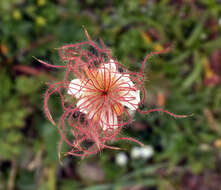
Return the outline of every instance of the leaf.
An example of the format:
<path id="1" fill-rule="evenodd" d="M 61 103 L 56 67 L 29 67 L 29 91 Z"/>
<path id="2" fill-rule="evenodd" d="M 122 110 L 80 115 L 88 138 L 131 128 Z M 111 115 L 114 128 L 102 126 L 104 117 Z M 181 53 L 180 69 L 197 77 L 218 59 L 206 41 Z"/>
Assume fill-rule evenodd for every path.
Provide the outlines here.
<path id="1" fill-rule="evenodd" d="M 200 33 L 201 34 L 203 29 L 203 25 L 208 16 L 208 13 L 205 13 L 200 20 L 197 25 L 194 29 L 190 37 L 187 39 L 186 44 L 187 47 L 191 47 L 200 37 Z"/>
<path id="2" fill-rule="evenodd" d="M 188 88 L 195 82 L 200 78 L 200 76 L 203 71 L 203 66 L 202 61 L 204 60 L 200 59 L 199 58 L 198 52 L 197 54 L 195 51 L 194 67 L 192 72 L 184 81 L 182 85 L 183 89 L 187 89 Z"/>

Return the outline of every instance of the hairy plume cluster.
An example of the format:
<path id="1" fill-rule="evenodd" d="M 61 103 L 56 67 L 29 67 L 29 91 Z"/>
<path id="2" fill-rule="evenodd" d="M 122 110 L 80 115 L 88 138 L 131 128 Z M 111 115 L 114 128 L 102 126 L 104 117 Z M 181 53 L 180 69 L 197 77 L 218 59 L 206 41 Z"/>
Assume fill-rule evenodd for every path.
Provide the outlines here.
<path id="1" fill-rule="evenodd" d="M 123 127 L 131 122 L 132 118 L 130 110 L 136 110 L 141 113 L 147 114 L 154 111 L 162 111 L 175 117 L 186 117 L 183 115 L 176 115 L 165 110 L 160 109 L 156 109 L 144 111 L 140 110 L 139 106 L 144 103 L 146 95 L 143 84 L 144 78 L 144 65 L 149 56 L 162 53 L 166 53 L 168 49 L 158 52 L 153 52 L 146 56 L 143 62 L 139 73 L 134 73 L 130 72 L 122 65 L 113 58 L 110 51 L 105 46 L 101 39 L 99 45 L 92 41 L 86 30 L 87 41 L 80 43 L 62 46 L 59 50 L 60 56 L 65 65 L 51 65 L 41 60 L 37 60 L 48 67 L 65 69 L 65 76 L 63 81 L 49 85 L 44 97 L 44 110 L 48 119 L 57 127 L 61 137 L 58 150 L 60 156 L 61 145 L 63 141 L 70 146 L 70 151 L 65 154 L 83 157 L 94 154 L 105 148 L 118 149 L 117 147 L 110 146 L 106 143 L 121 140 L 130 140 L 142 145 L 142 143 L 132 138 L 118 136 Z M 56 92 L 60 97 L 63 113 L 57 123 L 53 121 L 48 105 L 48 99 Z M 64 100 L 68 96 L 72 99 L 68 103 Z"/>

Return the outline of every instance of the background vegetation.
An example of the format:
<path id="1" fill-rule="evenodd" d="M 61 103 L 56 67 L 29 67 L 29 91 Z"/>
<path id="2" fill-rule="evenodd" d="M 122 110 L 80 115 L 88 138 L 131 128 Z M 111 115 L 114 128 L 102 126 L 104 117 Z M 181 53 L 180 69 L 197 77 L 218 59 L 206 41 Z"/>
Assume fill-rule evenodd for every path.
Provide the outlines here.
<path id="1" fill-rule="evenodd" d="M 221 5 L 220 1 L 209 0 L 111 0 L 0 0 L 0 133 L 0 189 L 37 190 L 71 190 L 76 189 L 99 190 L 176 190 L 219 190 L 221 185 L 221 85 Z M 152 147 L 155 152 L 150 159 L 134 158 L 131 152 L 136 144 L 125 142 L 116 143 L 117 146 L 126 148 L 126 161 L 120 164 L 116 161 L 119 156 L 120 151 L 104 150 L 99 154 L 82 160 L 74 157 L 67 157 L 63 159 L 63 165 L 59 164 L 57 156 L 57 145 L 59 141 L 59 136 L 57 131 L 44 116 L 43 109 L 43 94 L 47 87 L 45 82 L 53 82 L 62 78 L 64 74 L 56 70 L 47 68 L 36 61 L 32 56 L 48 61 L 54 64 L 60 64 L 60 59 L 55 48 L 65 44 L 80 42 L 87 40 L 81 26 L 84 25 L 93 39 L 97 40 L 101 37 L 108 47 L 112 49 L 113 56 L 120 62 L 132 70 L 138 70 L 141 62 L 147 53 L 153 51 L 158 51 L 171 44 L 173 48 L 168 54 L 150 58 L 146 68 L 146 78 L 145 85 L 148 93 L 146 108 L 162 107 L 175 113 L 195 115 L 186 119 L 175 119 L 160 113 L 145 115 L 135 114 L 133 123 L 124 130 L 124 135 L 129 135 Z M 59 105 L 56 96 L 51 104 L 52 109 L 59 115 Z"/>

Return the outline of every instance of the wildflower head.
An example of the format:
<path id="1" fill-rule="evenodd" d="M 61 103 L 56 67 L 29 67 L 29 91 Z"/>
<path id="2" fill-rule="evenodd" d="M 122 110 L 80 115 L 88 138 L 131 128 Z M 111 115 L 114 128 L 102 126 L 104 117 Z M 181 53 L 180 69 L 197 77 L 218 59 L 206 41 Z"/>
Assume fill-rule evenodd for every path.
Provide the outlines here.
<path id="1" fill-rule="evenodd" d="M 65 69 L 65 73 L 64 80 L 50 85 L 45 94 L 44 109 L 47 117 L 53 124 L 57 125 L 61 138 L 58 150 L 60 151 L 62 142 L 66 142 L 70 147 L 70 151 L 65 154 L 77 156 L 85 156 L 96 153 L 104 148 L 119 149 L 106 144 L 118 140 L 130 140 L 143 145 L 138 140 L 126 137 L 117 137 L 124 126 L 130 123 L 132 119 L 131 110 L 136 110 L 143 113 L 149 113 L 153 111 L 163 111 L 174 116 L 178 116 L 167 111 L 160 109 L 141 111 L 138 106 L 145 101 L 145 90 L 143 85 L 144 75 L 144 65 L 148 57 L 153 54 L 157 54 L 161 52 L 153 53 L 145 57 L 139 73 L 133 73 L 129 71 L 112 57 L 110 52 L 105 46 L 102 40 L 100 40 L 100 46 L 91 40 L 87 32 L 86 33 L 88 40 L 84 42 L 62 46 L 59 50 L 59 55 L 66 65 L 52 65 L 40 60 L 39 61 L 49 67 Z M 58 122 L 53 121 L 50 110 L 48 107 L 48 98 L 55 93 L 59 95 L 62 103 L 63 113 Z M 70 102 L 64 99 L 69 95 Z"/>
<path id="2" fill-rule="evenodd" d="M 111 59 L 106 62 L 100 63 L 98 67 L 93 67 L 89 68 L 86 66 L 84 70 L 84 74 L 78 79 L 73 79 L 69 84 L 68 93 L 78 100 L 76 105 L 79 109 L 79 111 L 87 115 L 87 119 L 93 122 L 98 122 L 100 128 L 104 131 L 110 131 L 117 129 L 124 124 L 123 120 L 118 118 L 124 117 L 124 114 L 127 113 L 127 109 L 133 110 L 137 109 L 140 102 L 140 90 L 136 86 L 131 80 L 129 74 L 120 73 L 117 69 L 117 62 Z"/>

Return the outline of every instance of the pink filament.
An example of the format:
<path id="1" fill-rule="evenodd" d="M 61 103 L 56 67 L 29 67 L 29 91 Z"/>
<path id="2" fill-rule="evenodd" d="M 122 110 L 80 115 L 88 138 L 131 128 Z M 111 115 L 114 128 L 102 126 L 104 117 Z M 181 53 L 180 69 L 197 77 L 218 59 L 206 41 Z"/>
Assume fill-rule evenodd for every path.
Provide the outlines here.
<path id="1" fill-rule="evenodd" d="M 65 154 L 70 155 L 84 157 L 93 154 L 95 154 L 104 148 L 115 149 L 120 149 L 106 144 L 109 142 L 120 140 L 127 140 L 137 143 L 142 146 L 143 144 L 136 139 L 118 136 L 123 126 L 131 123 L 132 118 L 127 109 L 118 102 L 125 102 L 137 109 L 138 112 L 145 114 L 157 111 L 161 111 L 175 117 L 187 117 L 184 115 L 177 115 L 162 109 L 157 109 L 142 111 L 137 107 L 145 102 L 146 95 L 143 83 L 144 79 L 144 67 L 147 60 L 150 56 L 168 52 L 169 48 L 159 52 L 153 52 L 147 55 L 142 64 L 140 73 L 134 73 L 128 72 L 124 66 L 115 61 L 116 68 L 124 70 L 121 72 L 114 72 L 103 64 L 110 64 L 112 57 L 109 50 L 107 50 L 102 40 L 100 40 L 101 47 L 95 44 L 86 33 L 88 40 L 84 42 L 62 46 L 59 50 L 59 54 L 61 58 L 67 64 L 58 66 L 49 64 L 43 61 L 37 60 L 48 67 L 66 69 L 64 80 L 61 82 L 50 84 L 44 96 L 44 109 L 47 117 L 54 125 L 57 125 L 61 139 L 58 151 L 60 152 L 62 142 L 67 143 L 70 147 L 70 151 Z M 82 81 L 82 88 L 80 88 L 79 93 L 84 89 L 93 94 L 85 99 L 83 98 L 78 98 L 84 102 L 77 106 L 74 101 L 67 106 L 65 106 L 65 98 L 63 94 L 66 94 L 69 89 L 69 85 L 74 76 Z M 48 107 L 48 100 L 53 93 L 58 93 L 61 101 L 63 113 L 59 120 L 56 124 L 51 115 L 50 110 Z M 128 92 L 139 90 L 141 91 L 142 97 L 139 105 L 132 103 L 134 97 L 130 97 Z M 111 120 L 116 112 L 118 115 L 116 124 Z M 99 68 L 103 69 L 102 75 L 97 72 Z M 106 117 L 106 121 L 103 121 L 102 114 Z M 88 110 L 89 110 L 88 114 L 81 110 Z M 90 51 L 91 47 L 96 53 Z M 132 81 L 134 85 L 132 87 L 130 81 Z M 105 124 L 106 128 L 100 126 Z M 122 77 L 124 78 L 124 82 L 122 82 Z M 93 113 L 89 111 L 93 109 Z"/>

